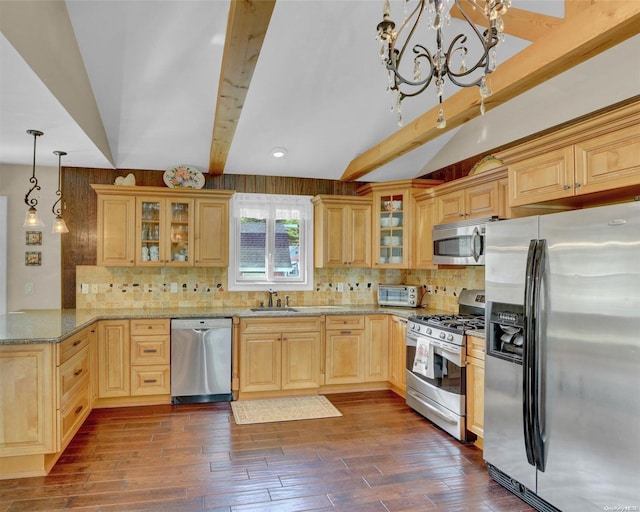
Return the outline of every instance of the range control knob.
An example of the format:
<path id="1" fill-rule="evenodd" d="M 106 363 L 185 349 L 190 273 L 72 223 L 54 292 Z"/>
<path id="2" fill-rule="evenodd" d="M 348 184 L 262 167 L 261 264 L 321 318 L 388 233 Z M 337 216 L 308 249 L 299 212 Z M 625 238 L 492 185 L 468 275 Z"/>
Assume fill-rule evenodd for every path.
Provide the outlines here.
<path id="1" fill-rule="evenodd" d="M 447 336 L 447 340 L 449 341 L 453 341 L 454 338 L 452 334 L 450 334 Z"/>
<path id="2" fill-rule="evenodd" d="M 426 334 L 431 335 L 432 333 L 432 329 L 428 327 L 426 329 Z"/>
<path id="3" fill-rule="evenodd" d="M 442 331 L 439 335 L 440 339 L 445 339 L 445 333 L 443 332 Z"/>

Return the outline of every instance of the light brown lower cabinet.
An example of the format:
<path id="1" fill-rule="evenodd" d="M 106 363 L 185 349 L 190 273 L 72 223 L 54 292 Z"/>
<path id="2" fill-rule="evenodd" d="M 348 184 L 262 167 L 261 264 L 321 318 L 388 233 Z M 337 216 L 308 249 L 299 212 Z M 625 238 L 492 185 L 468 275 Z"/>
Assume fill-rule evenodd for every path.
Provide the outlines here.
<path id="1" fill-rule="evenodd" d="M 373 315 L 345 315 L 327 316 L 326 321 L 325 348 L 326 352 L 325 363 L 325 385 L 369 383 L 389 381 L 389 316 L 385 314 Z"/>
<path id="2" fill-rule="evenodd" d="M 320 387 L 321 317 L 304 317 L 288 318 L 244 318 L 240 320 L 240 396 L 267 394 L 273 395 L 314 390 Z"/>
<path id="3" fill-rule="evenodd" d="M 98 322 L 98 395 L 96 407 L 144 404 L 170 403 L 170 319 L 132 319 L 130 320 L 106 320 Z"/>
<path id="4" fill-rule="evenodd" d="M 95 326 L 90 326 L 60 343 L 0 345 L 0 458 L 0 479 L 47 475 L 50 470 L 91 411 L 92 403 L 91 355 L 95 338 Z"/>
<path id="5" fill-rule="evenodd" d="M 472 336 L 467 336 L 467 343 L 466 376 L 466 405 L 467 429 L 483 439 L 484 413 L 484 384 L 485 362 L 484 358 L 485 352 L 485 339 Z"/>
<path id="6" fill-rule="evenodd" d="M 406 387 L 406 335 L 407 323 L 406 319 L 395 316 L 391 316 L 391 322 L 390 333 L 391 333 L 389 350 L 390 368 L 389 381 L 394 389 L 404 394 Z"/>

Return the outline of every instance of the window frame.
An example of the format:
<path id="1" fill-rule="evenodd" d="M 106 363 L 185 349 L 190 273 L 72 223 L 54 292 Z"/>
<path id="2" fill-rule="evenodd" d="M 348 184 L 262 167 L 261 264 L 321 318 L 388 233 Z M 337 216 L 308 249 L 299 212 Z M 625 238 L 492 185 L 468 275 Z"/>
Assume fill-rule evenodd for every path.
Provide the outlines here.
<path id="1" fill-rule="evenodd" d="M 313 211 L 312 196 L 272 194 L 237 193 L 231 198 L 230 205 L 229 228 L 229 260 L 227 286 L 228 291 L 266 291 L 270 290 L 287 291 L 312 291 L 314 286 L 313 263 L 314 254 L 313 217 Z M 276 218 L 275 213 L 277 208 L 282 208 L 284 204 L 289 209 L 297 209 L 300 213 L 300 243 L 298 259 L 298 270 L 301 275 L 298 279 L 273 277 L 275 258 L 267 258 L 267 279 L 240 279 L 240 256 L 241 219 L 240 214 L 241 208 L 249 207 L 262 210 L 267 213 L 266 242 L 275 252 L 275 224 Z"/>

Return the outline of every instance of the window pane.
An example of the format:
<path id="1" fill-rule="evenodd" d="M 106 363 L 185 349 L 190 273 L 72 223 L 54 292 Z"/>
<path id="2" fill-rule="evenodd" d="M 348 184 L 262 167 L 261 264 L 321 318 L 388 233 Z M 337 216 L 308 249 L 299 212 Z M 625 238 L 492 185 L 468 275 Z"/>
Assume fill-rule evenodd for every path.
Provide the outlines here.
<path id="1" fill-rule="evenodd" d="M 275 227 L 275 243 L 274 266 L 274 277 L 299 277 L 299 271 L 298 267 L 300 250 L 300 221 L 296 219 L 277 219 Z"/>
<path id="2" fill-rule="evenodd" d="M 242 217 L 240 220 L 240 242 L 239 253 L 240 257 L 239 272 L 239 279 L 246 279 L 261 280 L 267 278 L 266 260 L 267 250 L 266 236 L 267 230 L 267 223 L 266 219 L 253 218 L 249 217 Z"/>

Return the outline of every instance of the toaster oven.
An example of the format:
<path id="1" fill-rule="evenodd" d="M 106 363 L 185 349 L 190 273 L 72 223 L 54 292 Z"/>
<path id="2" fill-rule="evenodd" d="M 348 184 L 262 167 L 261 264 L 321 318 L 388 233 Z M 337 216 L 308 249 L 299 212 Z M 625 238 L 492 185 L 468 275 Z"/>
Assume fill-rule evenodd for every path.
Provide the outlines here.
<path id="1" fill-rule="evenodd" d="M 410 307 L 419 307 L 419 291 L 417 286 L 397 285 L 380 284 L 378 287 L 378 305 L 383 306 Z"/>

